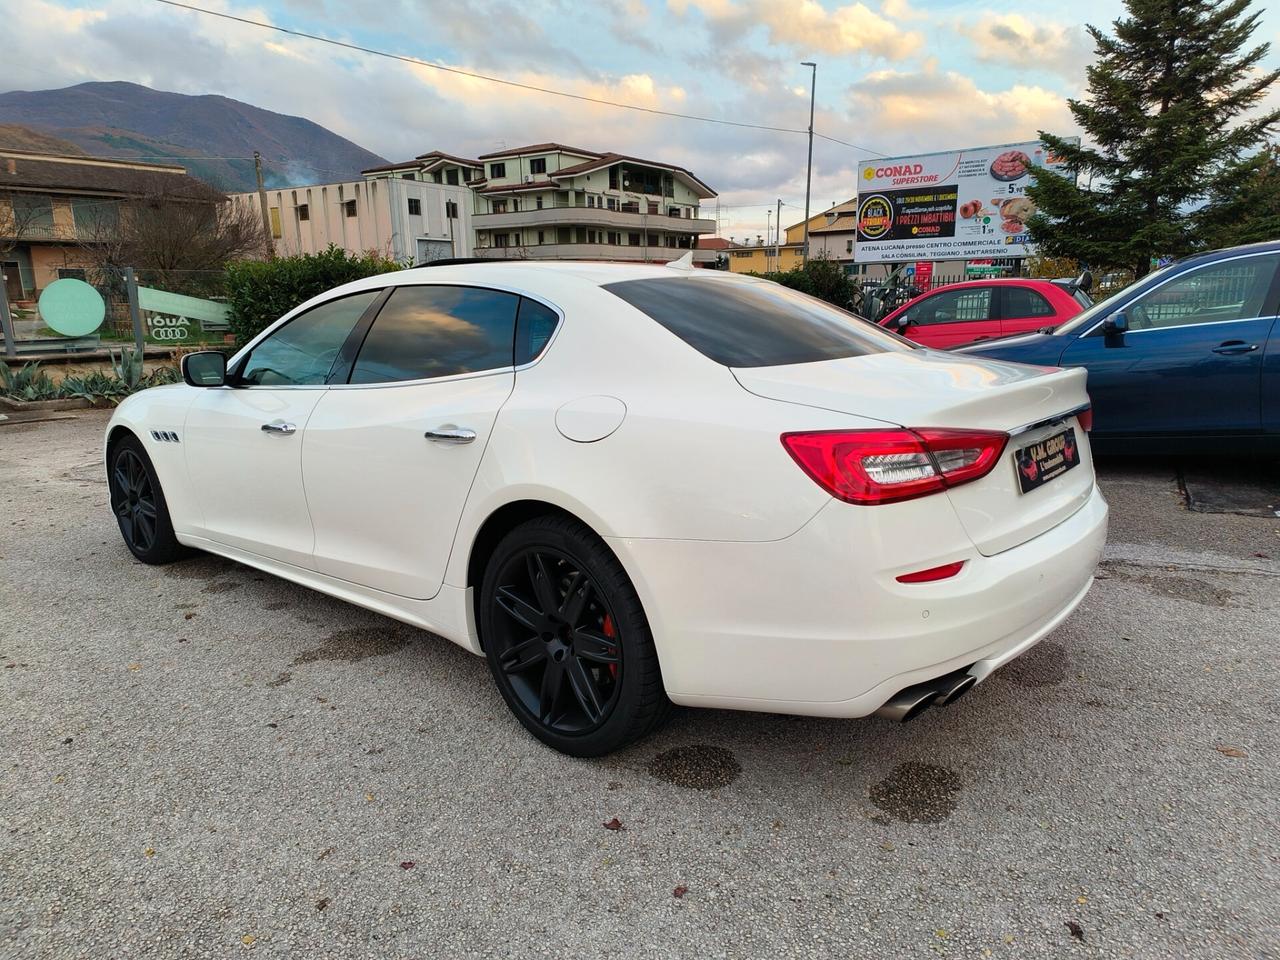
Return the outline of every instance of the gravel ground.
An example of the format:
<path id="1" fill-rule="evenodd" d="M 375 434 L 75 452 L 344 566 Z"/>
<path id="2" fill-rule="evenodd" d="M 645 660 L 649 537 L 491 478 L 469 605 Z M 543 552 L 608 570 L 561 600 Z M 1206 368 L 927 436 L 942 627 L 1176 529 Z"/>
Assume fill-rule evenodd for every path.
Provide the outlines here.
<path id="1" fill-rule="evenodd" d="M 909 725 L 684 710 L 655 738 L 600 762 L 570 761 L 534 743 L 505 711 L 482 663 L 454 645 L 216 557 L 149 569 L 129 557 L 105 508 L 98 445 L 105 415 L 89 412 L 66 421 L 0 425 L 0 559 L 4 600 L 0 628 L 0 955 L 8 957 L 529 957 L 1091 957 L 1280 958 L 1280 760 L 1277 744 L 1280 521 L 1188 513 L 1171 466 L 1106 465 L 1101 479 L 1114 508 L 1113 539 L 1093 592 L 1064 627 L 951 709 L 931 711 Z"/>

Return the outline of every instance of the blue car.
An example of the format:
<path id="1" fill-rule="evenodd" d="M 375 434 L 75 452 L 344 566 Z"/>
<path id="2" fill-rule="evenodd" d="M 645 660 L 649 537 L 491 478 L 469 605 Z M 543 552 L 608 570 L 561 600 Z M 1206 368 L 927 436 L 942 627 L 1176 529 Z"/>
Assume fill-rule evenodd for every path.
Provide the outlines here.
<path id="1" fill-rule="evenodd" d="M 1280 454 L 1280 245 L 1279 241 L 1220 250 L 1187 258 L 1158 270 L 1050 332 L 983 341 L 958 348 L 957 352 L 1034 364 L 1086 368 L 1093 407 L 1092 445 L 1101 452 Z"/>

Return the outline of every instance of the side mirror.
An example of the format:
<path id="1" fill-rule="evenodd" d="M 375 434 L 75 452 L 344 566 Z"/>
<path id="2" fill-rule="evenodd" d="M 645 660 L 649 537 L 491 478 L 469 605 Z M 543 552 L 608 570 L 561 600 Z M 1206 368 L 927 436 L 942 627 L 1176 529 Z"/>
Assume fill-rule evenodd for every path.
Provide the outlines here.
<path id="1" fill-rule="evenodd" d="M 216 387 L 226 385 L 227 357 L 220 351 L 202 351 L 184 355 L 181 359 L 180 364 L 183 379 L 188 385 L 199 387 Z"/>
<path id="2" fill-rule="evenodd" d="M 1107 318 L 1103 323 L 1103 327 L 1104 333 L 1108 335 L 1117 334 L 1122 334 L 1129 329 L 1129 325 L 1127 316 L 1124 311 L 1117 311 Z"/>

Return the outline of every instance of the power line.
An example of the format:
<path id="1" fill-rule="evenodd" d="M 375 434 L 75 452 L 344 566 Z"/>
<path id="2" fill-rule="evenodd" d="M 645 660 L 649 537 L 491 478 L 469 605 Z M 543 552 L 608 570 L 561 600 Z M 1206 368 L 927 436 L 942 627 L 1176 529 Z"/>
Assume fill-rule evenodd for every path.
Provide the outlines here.
<path id="1" fill-rule="evenodd" d="M 424 60 L 313 34 L 173 0 L 154 0 L 154 2 L 197 13 L 331 45 L 345 49 L 493 83 L 545 94 L 622 109 L 675 118 L 736 127 L 802 135 L 808 135 L 808 129 L 789 128 L 692 115 L 597 98 L 477 73 Z M 877 151 L 815 132 L 814 136 L 878 156 L 886 155 Z"/>

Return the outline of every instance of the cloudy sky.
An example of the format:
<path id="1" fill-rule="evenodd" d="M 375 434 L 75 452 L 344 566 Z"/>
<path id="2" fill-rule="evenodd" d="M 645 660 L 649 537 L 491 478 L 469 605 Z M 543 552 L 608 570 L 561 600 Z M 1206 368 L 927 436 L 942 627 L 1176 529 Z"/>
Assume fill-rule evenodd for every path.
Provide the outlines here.
<path id="1" fill-rule="evenodd" d="M 1092 46 L 1082 25 L 1110 23 L 1120 10 L 1118 2 L 1026 0 L 1015 6 L 935 0 L 497 0 L 271 0 L 267 4 L 222 0 L 191 0 L 197 5 L 438 63 L 545 87 L 664 110 L 786 128 L 804 128 L 809 104 L 807 59 L 818 61 L 816 130 L 889 156 L 1032 139 L 1038 129 L 1075 133 L 1064 98 L 1081 93 Z M 218 93 L 283 113 L 305 116 L 395 161 L 435 148 L 467 156 L 547 140 L 675 162 L 690 168 L 720 192 L 721 233 L 741 238 L 764 232 L 765 209 L 782 198 L 784 224 L 798 221 L 803 211 L 806 139 L 802 136 L 656 116 L 523 91 L 179 10 L 148 0 L 29 0 L 6 23 L 6 55 L 0 63 L 0 90 L 53 88 L 87 80 L 127 80 L 181 93 Z M 856 165 L 868 152 L 818 139 L 814 148 L 814 210 L 855 194 Z M 1280 63 L 1280 4 L 1266 11 L 1255 41 L 1272 41 L 1271 66 Z"/>

